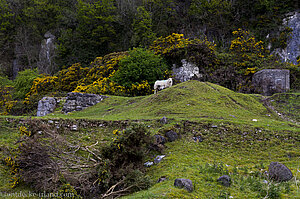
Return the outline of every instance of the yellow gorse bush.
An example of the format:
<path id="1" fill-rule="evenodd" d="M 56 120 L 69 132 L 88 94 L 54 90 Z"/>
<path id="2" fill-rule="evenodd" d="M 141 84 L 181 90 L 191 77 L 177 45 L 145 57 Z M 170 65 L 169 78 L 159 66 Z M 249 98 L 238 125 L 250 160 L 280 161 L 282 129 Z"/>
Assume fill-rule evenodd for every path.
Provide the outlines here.
<path id="1" fill-rule="evenodd" d="M 112 141 L 113 141 L 112 144 L 118 148 L 116 149 L 119 149 L 120 150 L 122 146 L 122 144 L 120 142 L 120 136 L 122 135 L 122 131 L 120 131 L 117 129 L 113 131 L 114 138 L 113 136 Z"/>
<path id="2" fill-rule="evenodd" d="M 15 162 L 16 157 L 6 157 L 5 160 L 4 159 L 6 165 L 10 167 L 10 171 L 11 179 L 10 178 L 11 186 L 12 188 L 16 187 L 20 182 L 21 180 L 19 174 L 18 176 L 19 170 L 19 166 L 16 161 Z"/>
<path id="3" fill-rule="evenodd" d="M 27 135 L 25 136 L 31 136 L 31 132 L 29 131 L 28 131 L 27 127 L 23 126 L 21 126 L 20 125 L 19 130 L 21 136 Z"/>
<path id="4" fill-rule="evenodd" d="M 258 68 L 256 67 L 252 67 L 254 68 L 247 68 L 245 74 L 246 75 L 248 75 L 256 73 L 258 70 Z"/>
<path id="5" fill-rule="evenodd" d="M 119 68 L 118 64 L 124 57 L 128 56 L 128 52 L 121 52 L 117 53 L 113 53 L 109 54 L 104 57 L 97 57 L 91 64 L 91 68 L 87 74 L 86 77 L 80 80 L 78 85 L 73 92 L 93 93 L 97 94 L 120 95 L 129 95 L 133 96 L 150 94 L 152 91 L 148 82 L 144 81 L 139 84 L 132 84 L 132 87 L 129 89 L 127 89 L 123 86 L 119 85 L 115 82 L 111 80 L 115 73 Z"/>
<path id="6" fill-rule="evenodd" d="M 242 58 L 245 59 L 250 59 L 252 55 L 253 56 L 256 56 L 263 59 L 265 51 L 262 41 L 256 41 L 255 37 L 249 34 L 251 33 L 247 32 L 249 31 L 243 30 L 239 28 L 238 30 L 232 32 L 233 34 L 236 38 L 233 40 L 231 42 L 230 48 L 231 52 L 236 54 Z"/>
<path id="7" fill-rule="evenodd" d="M 132 96 L 145 95 L 152 93 L 153 91 L 149 84 L 147 80 L 146 81 L 142 81 L 142 83 L 135 85 L 137 84 L 132 84 L 132 86 L 130 90 Z"/>
<path id="8" fill-rule="evenodd" d="M 81 79 L 79 82 L 79 84 L 73 92 L 81 92 L 88 93 L 103 94 L 120 95 L 125 94 L 125 88 L 121 86 L 116 84 L 115 82 L 111 81 L 111 78 L 115 73 L 118 68 L 118 64 L 121 59 L 126 56 L 127 56 L 127 52 L 121 52 L 119 53 L 113 53 L 109 54 L 102 58 L 103 57 L 98 57 L 91 63 L 91 67 L 92 67 L 87 74 L 85 78 Z"/>
<path id="9" fill-rule="evenodd" d="M 50 92 L 56 89 L 56 88 L 58 77 L 54 76 L 43 76 L 35 79 L 29 93 L 26 94 L 26 97 L 23 102 L 25 104 L 29 104 L 30 102 L 31 97 L 33 97 Z"/>
<path id="10" fill-rule="evenodd" d="M 203 43 L 203 42 L 208 46 L 211 51 L 215 51 L 216 44 L 214 44 L 206 39 L 202 40 L 198 39 L 188 39 L 184 38 L 184 34 L 172 33 L 172 34 L 166 37 L 160 37 L 154 41 L 152 45 L 149 48 L 154 51 L 155 54 L 166 54 L 170 52 L 175 49 L 184 48 L 191 44 L 196 44 Z"/>
<path id="11" fill-rule="evenodd" d="M 8 115 L 12 109 L 13 107 L 17 102 L 12 99 L 12 93 L 13 87 L 11 86 L 7 86 L 1 87 L 0 85 L 0 115 Z"/>
<path id="12" fill-rule="evenodd" d="M 77 63 L 74 64 L 68 68 L 60 71 L 57 76 L 58 77 L 56 86 L 58 90 L 70 92 L 74 90 L 77 86 L 78 85 L 78 81 L 84 78 L 85 78 L 89 71 L 89 68 L 85 67 L 82 67 L 81 64 Z"/>
<path id="13" fill-rule="evenodd" d="M 166 37 L 160 37 L 154 41 L 152 45 L 150 46 L 150 50 L 152 50 L 156 53 L 154 54 L 165 54 L 177 48 L 183 48 L 192 43 L 193 42 L 188 39 L 185 39 L 183 34 L 180 34 L 174 33 Z"/>

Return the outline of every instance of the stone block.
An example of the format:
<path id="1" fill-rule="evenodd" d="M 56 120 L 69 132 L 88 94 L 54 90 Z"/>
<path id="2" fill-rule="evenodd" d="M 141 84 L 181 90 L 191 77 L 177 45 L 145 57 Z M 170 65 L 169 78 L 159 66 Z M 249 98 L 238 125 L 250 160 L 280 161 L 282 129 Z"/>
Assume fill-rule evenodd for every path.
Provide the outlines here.
<path id="1" fill-rule="evenodd" d="M 274 94 L 275 93 L 287 92 L 290 88 L 290 75 L 289 70 L 273 69 L 265 69 L 260 71 L 259 71 L 254 74 L 252 80 L 252 86 L 253 86 L 256 93 L 259 93 L 266 96 L 270 96 Z"/>
<path id="2" fill-rule="evenodd" d="M 37 115 L 38 117 L 47 115 L 48 114 L 54 112 L 55 108 L 56 108 L 57 102 L 55 98 L 53 97 L 44 97 L 38 102 L 38 106 Z"/>

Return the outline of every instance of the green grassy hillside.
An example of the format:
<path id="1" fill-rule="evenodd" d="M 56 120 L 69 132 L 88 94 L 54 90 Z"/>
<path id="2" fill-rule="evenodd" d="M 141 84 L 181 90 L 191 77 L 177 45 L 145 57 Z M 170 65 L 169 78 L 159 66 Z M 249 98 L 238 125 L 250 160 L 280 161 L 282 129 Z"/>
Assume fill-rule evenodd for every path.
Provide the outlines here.
<path id="1" fill-rule="evenodd" d="M 121 97 L 111 96 L 98 104 L 83 111 L 70 113 L 66 115 L 59 113 L 47 115 L 46 118 L 67 118 L 78 119 L 83 118 L 107 120 L 128 120 L 151 119 L 158 119 L 164 116 L 170 119 L 179 120 L 204 121 L 208 120 L 222 122 L 244 123 L 253 125 L 273 127 L 277 129 L 282 127 L 289 126 L 284 122 L 282 122 L 278 116 L 268 110 L 260 101 L 260 97 L 255 95 L 250 95 L 237 93 L 225 88 L 208 82 L 188 81 L 163 90 L 156 95 L 152 95 L 141 97 Z M 257 122 L 253 121 L 255 118 Z"/>
<path id="2" fill-rule="evenodd" d="M 146 174 L 151 178 L 151 185 L 149 189 L 139 191 L 123 198 L 234 198 L 242 199 L 247 198 L 300 198 L 300 125 L 280 117 L 270 106 L 266 107 L 261 100 L 262 96 L 236 93 L 223 87 L 210 83 L 194 81 L 190 81 L 178 84 L 170 88 L 162 90 L 158 94 L 141 97 L 124 97 L 110 96 L 95 106 L 88 108 L 83 111 L 70 113 L 66 115 L 61 114 L 59 110 L 53 114 L 37 119 L 42 120 L 51 125 L 47 120 L 56 121 L 64 121 L 78 124 L 79 129 L 72 131 L 65 129 L 58 135 L 63 142 L 76 146 L 87 147 L 92 146 L 93 152 L 99 152 L 103 146 L 111 141 L 114 136 L 113 130 L 126 128 L 129 123 L 145 123 L 152 135 L 158 134 L 162 135 L 169 130 L 177 132 L 182 138 L 173 142 L 168 142 L 160 152 L 150 152 L 144 161 L 153 161 L 154 156 L 162 154 L 167 156 L 160 163 L 146 169 Z M 270 181 L 265 173 L 268 169 L 269 164 L 275 161 L 283 163 L 290 168 L 294 176 L 291 181 L 282 183 Z M 2 120 L 1 125 L 1 137 L 0 141 L 4 148 L 15 147 L 15 141 L 19 137 L 15 126 Z M 28 191 L 27 187 L 20 187 L 12 190 L 9 185 L 9 174 L 5 171 L 6 167 L 1 164 L 0 191 L 14 192 L 19 190 Z M 175 178 L 187 178 L 192 180 L 194 187 L 194 191 L 190 193 L 185 190 L 173 187 Z M 225 174 L 229 175 L 232 179 L 232 186 L 224 187 L 217 182 L 218 177 Z M 89 127 L 80 126 L 80 123 L 87 123 L 91 121 L 104 121 L 105 125 L 93 125 Z M 76 155 L 79 159 L 91 155 L 78 147 Z M 168 118 L 168 124 L 161 124 L 158 120 L 164 116 Z M 201 136 L 204 142 L 197 142 L 193 141 L 193 136 Z M 162 175 L 167 179 L 162 182 L 156 182 Z M 293 101 L 293 107 L 298 103 Z"/>
<path id="3" fill-rule="evenodd" d="M 270 97 L 265 100 L 266 104 L 272 108 L 272 109 L 276 110 L 278 115 L 283 116 L 281 117 L 286 118 L 296 122 L 300 122 L 300 93 L 286 93 L 284 94 L 276 94 Z"/>

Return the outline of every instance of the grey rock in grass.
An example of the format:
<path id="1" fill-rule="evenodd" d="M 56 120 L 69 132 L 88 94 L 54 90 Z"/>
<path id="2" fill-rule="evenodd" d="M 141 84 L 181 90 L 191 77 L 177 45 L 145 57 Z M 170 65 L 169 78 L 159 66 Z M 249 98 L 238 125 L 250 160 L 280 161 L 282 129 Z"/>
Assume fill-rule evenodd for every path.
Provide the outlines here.
<path id="1" fill-rule="evenodd" d="M 164 115 L 164 117 L 160 119 L 160 123 L 163 124 L 167 124 L 168 122 L 166 117 Z"/>
<path id="2" fill-rule="evenodd" d="M 155 163 L 148 161 L 145 163 L 144 162 L 144 166 L 149 167 L 150 167 Z"/>
<path id="3" fill-rule="evenodd" d="M 231 184 L 231 179 L 228 175 L 224 175 L 220 177 L 219 177 L 217 181 L 223 185 L 224 186 L 229 187 Z"/>
<path id="4" fill-rule="evenodd" d="M 165 148 L 164 145 L 167 141 L 165 137 L 160 135 L 154 135 L 154 140 L 152 145 L 151 146 L 152 149 L 157 151 L 162 152 L 164 149 Z"/>
<path id="5" fill-rule="evenodd" d="M 71 126 L 70 129 L 72 131 L 77 131 L 78 130 L 78 126 L 75 124 Z"/>
<path id="6" fill-rule="evenodd" d="M 43 97 L 38 103 L 37 116 L 39 117 L 44 116 L 50 113 L 53 113 L 56 107 L 57 103 L 56 99 L 53 97 Z"/>
<path id="7" fill-rule="evenodd" d="M 160 163 L 165 156 L 166 155 L 161 155 L 157 156 L 154 160 L 155 165 L 156 164 Z"/>
<path id="8" fill-rule="evenodd" d="M 191 180 L 189 179 L 177 178 L 179 179 L 175 179 L 174 186 L 179 188 L 183 188 L 187 190 L 188 192 L 192 192 L 193 190 L 193 184 Z"/>
<path id="9" fill-rule="evenodd" d="M 274 180 L 278 182 L 288 181 L 292 179 L 293 177 L 293 175 L 290 169 L 283 164 L 276 162 L 271 162 L 269 166 L 269 170 L 268 171 L 270 179 Z"/>
<path id="10" fill-rule="evenodd" d="M 167 137 L 168 141 L 172 142 L 178 139 L 179 137 L 177 133 L 171 130 L 171 131 L 166 132 L 165 135 Z"/>

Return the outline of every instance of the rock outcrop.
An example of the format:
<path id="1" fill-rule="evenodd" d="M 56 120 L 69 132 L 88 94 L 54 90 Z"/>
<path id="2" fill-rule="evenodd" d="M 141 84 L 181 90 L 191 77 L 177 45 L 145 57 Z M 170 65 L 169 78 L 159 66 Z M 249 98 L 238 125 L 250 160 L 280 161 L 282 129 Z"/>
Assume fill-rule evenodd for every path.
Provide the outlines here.
<path id="1" fill-rule="evenodd" d="M 166 136 L 168 141 L 171 142 L 172 142 L 178 139 L 179 137 L 177 133 L 171 130 L 171 131 L 166 132 L 165 135 Z"/>
<path id="2" fill-rule="evenodd" d="M 231 184 L 231 179 L 228 175 L 224 175 L 220 177 L 219 177 L 217 181 L 221 184 L 226 187 L 229 187 Z"/>
<path id="3" fill-rule="evenodd" d="M 288 14 L 288 17 L 283 20 L 283 25 L 284 27 L 288 27 L 292 29 L 292 33 L 290 37 L 287 40 L 287 44 L 286 48 L 282 49 L 280 48 L 276 49 L 271 53 L 278 55 L 283 61 L 287 62 L 292 62 L 293 64 L 297 64 L 297 58 L 300 54 L 300 13 L 296 12 L 294 12 Z"/>
<path id="4" fill-rule="evenodd" d="M 63 113 L 67 113 L 75 111 L 80 111 L 88 107 L 95 105 L 100 102 L 104 99 L 108 97 L 106 96 L 105 96 L 93 94 L 81 93 L 71 92 L 67 94 L 66 102 L 65 103 L 62 110 Z"/>
<path id="5" fill-rule="evenodd" d="M 39 55 L 38 69 L 40 73 L 52 74 L 55 72 L 56 66 L 55 62 L 54 62 L 56 46 L 55 43 L 55 36 L 50 33 L 50 32 L 46 32 L 44 36 L 45 39 L 42 41 L 41 45 L 41 49 Z"/>
<path id="6" fill-rule="evenodd" d="M 295 64 L 297 64 L 297 58 L 300 54 L 300 13 L 296 12 L 294 14 L 286 19 L 286 25 L 294 30 L 292 32 L 291 38 L 288 39 L 287 44 L 287 49 L 286 47 L 287 52 L 287 56 L 288 60 Z"/>

